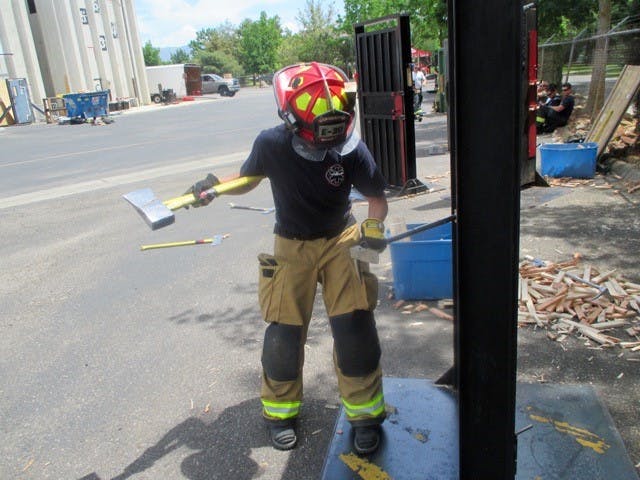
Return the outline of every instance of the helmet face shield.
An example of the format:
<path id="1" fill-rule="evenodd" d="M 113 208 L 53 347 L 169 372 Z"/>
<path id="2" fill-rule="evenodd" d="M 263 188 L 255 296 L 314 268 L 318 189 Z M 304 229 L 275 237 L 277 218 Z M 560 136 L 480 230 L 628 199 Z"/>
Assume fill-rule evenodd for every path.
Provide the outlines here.
<path id="1" fill-rule="evenodd" d="M 295 133 L 308 142 L 318 146 L 330 146 L 343 142 L 351 132 L 354 121 L 355 95 L 346 92 L 345 84 L 348 80 L 344 72 L 334 66 L 315 63 L 289 66 L 274 74 L 274 91 L 279 114 L 289 128 Z"/>

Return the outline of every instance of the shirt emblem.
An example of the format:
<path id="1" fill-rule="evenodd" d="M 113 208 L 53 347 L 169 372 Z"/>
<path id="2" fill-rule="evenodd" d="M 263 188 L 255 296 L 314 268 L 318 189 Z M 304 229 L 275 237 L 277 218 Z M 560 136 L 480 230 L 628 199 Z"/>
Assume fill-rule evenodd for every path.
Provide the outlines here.
<path id="1" fill-rule="evenodd" d="M 334 187 L 338 187 L 343 184 L 345 178 L 345 174 L 344 167 L 340 164 L 335 164 L 330 166 L 327 171 L 325 177 L 329 184 Z"/>

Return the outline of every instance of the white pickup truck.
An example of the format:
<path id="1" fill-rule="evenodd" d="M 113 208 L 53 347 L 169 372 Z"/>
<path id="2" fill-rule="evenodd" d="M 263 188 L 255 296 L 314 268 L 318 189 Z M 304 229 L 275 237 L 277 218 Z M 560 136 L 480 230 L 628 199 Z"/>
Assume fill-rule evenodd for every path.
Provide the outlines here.
<path id="1" fill-rule="evenodd" d="M 210 73 L 201 75 L 202 83 L 202 94 L 217 93 L 223 96 L 233 97 L 239 90 L 240 86 L 238 79 L 232 78 L 224 78 L 218 75 Z"/>

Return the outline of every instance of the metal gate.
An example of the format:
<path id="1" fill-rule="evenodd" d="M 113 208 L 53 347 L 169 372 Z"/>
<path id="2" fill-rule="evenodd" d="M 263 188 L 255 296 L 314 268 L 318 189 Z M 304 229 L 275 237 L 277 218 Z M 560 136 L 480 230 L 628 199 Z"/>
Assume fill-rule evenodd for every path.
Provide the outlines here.
<path id="1" fill-rule="evenodd" d="M 411 56 L 409 15 L 398 15 L 385 17 L 355 25 L 356 60 L 361 130 L 363 140 L 369 148 L 389 185 L 405 188 L 412 183 L 422 185 L 416 179 L 416 165 L 415 134 L 413 108 L 413 84 L 411 72 Z"/>
<path id="2" fill-rule="evenodd" d="M 16 124 L 21 124 L 32 123 L 34 120 L 34 115 L 28 89 L 27 81 L 23 78 L 17 79 L 6 79 L 6 84 L 11 104 L 8 108 L 11 108 L 14 120 Z M 9 112 L 7 108 L 0 117 L 0 123 Z"/>

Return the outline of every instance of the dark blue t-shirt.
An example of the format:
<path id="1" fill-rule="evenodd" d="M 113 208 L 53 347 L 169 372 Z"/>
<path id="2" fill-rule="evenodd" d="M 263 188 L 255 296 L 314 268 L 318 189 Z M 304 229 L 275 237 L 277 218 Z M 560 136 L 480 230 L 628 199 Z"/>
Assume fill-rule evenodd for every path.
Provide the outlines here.
<path id="1" fill-rule="evenodd" d="M 564 109 L 557 113 L 566 120 L 568 120 L 574 108 L 575 102 L 575 98 L 571 95 L 567 95 L 561 101 L 560 105 L 564 106 Z"/>
<path id="2" fill-rule="evenodd" d="M 275 233 L 292 238 L 308 239 L 335 236 L 347 225 L 351 208 L 349 196 L 352 185 L 365 196 L 379 197 L 384 195 L 386 183 L 366 145 L 361 140 L 355 149 L 343 156 L 332 150 L 328 150 L 322 161 L 312 161 L 304 158 L 296 153 L 292 145 L 292 134 L 283 124 L 261 132 L 254 142 L 251 153 L 240 169 L 241 176 L 266 176 L 270 181 L 276 212 Z"/>

